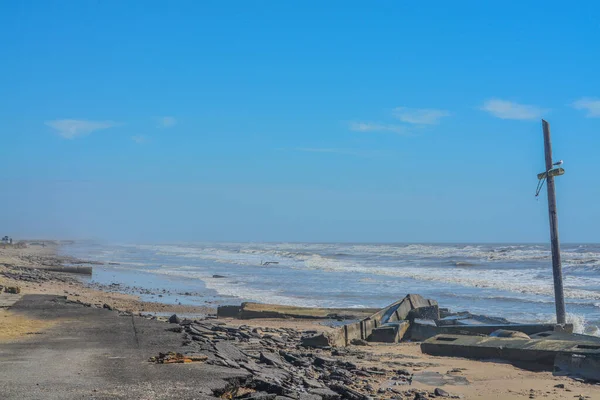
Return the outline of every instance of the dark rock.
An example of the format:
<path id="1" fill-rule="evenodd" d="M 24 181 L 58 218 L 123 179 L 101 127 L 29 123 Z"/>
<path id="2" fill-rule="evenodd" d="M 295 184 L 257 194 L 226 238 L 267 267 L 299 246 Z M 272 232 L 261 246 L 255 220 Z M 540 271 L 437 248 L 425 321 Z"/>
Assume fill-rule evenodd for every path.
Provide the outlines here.
<path id="1" fill-rule="evenodd" d="M 334 359 L 320 356 L 316 356 L 314 360 L 314 364 L 321 367 L 327 365 L 334 365 L 336 364 L 336 360 Z"/>
<path id="2" fill-rule="evenodd" d="M 283 360 L 276 354 L 267 352 L 261 352 L 260 355 L 260 362 L 264 363 L 268 365 L 271 365 L 279 367 L 283 367 L 285 364 Z"/>
<path id="3" fill-rule="evenodd" d="M 323 384 L 316 380 L 307 378 L 303 378 L 303 382 L 305 387 L 310 388 L 323 388 L 324 386 Z"/>
<path id="4" fill-rule="evenodd" d="M 236 361 L 247 361 L 248 357 L 234 345 L 230 343 L 223 342 L 215 343 L 215 347 L 217 355 L 222 357 Z"/>
<path id="5" fill-rule="evenodd" d="M 435 396 L 440 397 L 449 397 L 450 395 L 449 393 L 440 388 L 436 388 L 434 391 Z"/>
<path id="6" fill-rule="evenodd" d="M 565 385 L 561 383 L 562 384 L 558 384 L 553 387 L 558 388 L 564 389 L 565 387 Z"/>
<path id="7" fill-rule="evenodd" d="M 285 360 L 293 365 L 300 367 L 307 367 L 311 365 L 311 363 L 307 360 L 301 358 L 292 354 L 280 350 L 280 354 Z"/>
<path id="8" fill-rule="evenodd" d="M 343 399 L 352 400 L 368 400 L 369 397 L 359 392 L 344 385 L 338 384 L 332 384 L 328 387 L 335 392 L 341 395 Z"/>
<path id="9" fill-rule="evenodd" d="M 112 312 L 113 308 L 111 306 L 105 303 L 104 305 L 103 303 L 103 308 L 106 309 L 111 310 Z"/>
<path id="10" fill-rule="evenodd" d="M 301 337 L 301 346 L 306 347 L 323 348 L 327 348 L 331 347 L 331 343 L 329 337 L 323 333 L 318 334 L 310 335 Z"/>
<path id="11" fill-rule="evenodd" d="M 216 279 L 219 278 L 226 278 L 226 276 L 216 274 L 211 277 Z"/>
<path id="12" fill-rule="evenodd" d="M 264 392 L 255 392 L 253 393 L 248 393 L 240 396 L 236 396 L 235 399 L 245 399 L 264 400 L 269 400 L 277 398 L 277 394 L 272 394 Z"/>
<path id="13" fill-rule="evenodd" d="M 340 400 L 341 396 L 337 393 L 327 388 L 321 388 L 319 389 L 311 389 L 310 388 L 309 393 L 320 396 L 324 400 Z"/>
<path id="14" fill-rule="evenodd" d="M 252 383 L 255 388 L 260 391 L 264 391 L 268 393 L 273 393 L 279 395 L 283 395 L 287 392 L 286 388 L 277 382 L 276 383 L 274 378 L 270 376 L 254 376 Z"/>
<path id="15" fill-rule="evenodd" d="M 354 338 L 356 339 L 352 339 L 350 343 L 351 345 L 360 346 L 368 346 L 369 344 L 366 340 L 360 339 Z"/>
<path id="16" fill-rule="evenodd" d="M 181 321 L 179 317 L 175 314 L 174 314 L 169 318 L 168 322 L 171 323 L 175 323 L 179 324 Z"/>

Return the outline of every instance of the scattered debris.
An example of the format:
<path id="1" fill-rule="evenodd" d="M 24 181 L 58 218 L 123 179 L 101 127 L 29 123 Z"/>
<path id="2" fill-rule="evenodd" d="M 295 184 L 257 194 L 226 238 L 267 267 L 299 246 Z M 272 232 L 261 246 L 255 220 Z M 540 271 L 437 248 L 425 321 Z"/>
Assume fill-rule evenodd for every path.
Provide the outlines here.
<path id="1" fill-rule="evenodd" d="M 184 354 L 178 353 L 171 352 L 167 353 L 161 353 L 156 357 L 150 357 L 149 362 L 160 364 L 187 363 L 207 361 L 208 356 L 201 354 Z"/>
<path id="2" fill-rule="evenodd" d="M 13 286 L 15 287 L 6 287 L 4 288 L 4 292 L 11 294 L 20 294 L 21 292 L 21 288 L 17 286 Z"/>

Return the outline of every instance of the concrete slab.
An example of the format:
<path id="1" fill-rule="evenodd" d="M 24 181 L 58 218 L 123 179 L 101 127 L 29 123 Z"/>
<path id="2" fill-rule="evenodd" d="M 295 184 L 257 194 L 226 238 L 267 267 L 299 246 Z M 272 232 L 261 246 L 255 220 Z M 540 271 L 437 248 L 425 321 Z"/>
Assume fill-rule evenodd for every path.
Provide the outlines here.
<path id="1" fill-rule="evenodd" d="M 351 308 L 324 308 L 300 307 L 270 304 L 264 304 L 249 302 L 244 302 L 238 307 L 239 311 L 237 311 L 235 306 L 222 306 L 218 308 L 217 315 L 224 317 L 238 317 L 242 319 L 269 318 L 296 318 L 319 319 L 333 319 L 337 318 L 358 320 L 356 319 L 366 318 L 379 310 L 366 308 L 365 309 Z"/>
<path id="2" fill-rule="evenodd" d="M 214 390 L 223 390 L 231 380 L 245 380 L 249 375 L 247 371 L 201 363 L 160 365 L 149 363 L 147 359 L 161 352 L 174 351 L 184 353 L 188 349 L 182 346 L 180 334 L 165 330 L 169 327 L 165 323 L 132 316 L 120 316 L 115 312 L 73 304 L 58 296 L 26 295 L 12 306 L 11 311 L 23 314 L 31 318 L 61 320 L 58 324 L 38 335 L 31 335 L 25 340 L 0 344 L 0 392 L 5 399 L 71 399 L 94 398 L 129 399 L 151 398 L 172 399 L 212 399 Z"/>
<path id="3" fill-rule="evenodd" d="M 545 331 L 543 332 L 530 335 L 531 340 L 532 339 L 560 340 L 573 341 L 586 341 L 591 342 L 600 343 L 600 337 L 580 334 L 571 333 L 559 331 Z"/>
<path id="4" fill-rule="evenodd" d="M 489 335 L 495 331 L 500 330 L 509 330 L 521 332 L 531 336 L 532 334 L 552 331 L 558 327 L 563 330 L 565 328 L 554 324 L 485 324 L 463 325 L 453 325 L 437 326 L 435 322 L 431 320 L 423 320 L 417 319 L 411 324 L 411 328 L 408 336 L 411 340 L 418 341 L 423 341 L 440 334 L 461 335 Z M 566 328 L 572 330 L 572 324 Z"/>
<path id="5" fill-rule="evenodd" d="M 575 354 L 561 353 L 556 356 L 554 366 L 553 374 L 559 376 L 567 376 L 578 377 L 596 382 L 600 382 L 600 356 L 594 355 L 583 355 Z"/>
<path id="6" fill-rule="evenodd" d="M 592 342 L 579 342 L 555 340 L 510 338 L 485 337 L 456 335 L 439 335 L 425 341 L 421 345 L 421 349 L 424 353 L 433 355 L 479 359 L 498 359 L 505 360 L 515 363 L 533 363 L 545 369 L 551 370 L 557 355 L 561 353 L 600 356 L 600 344 Z"/>
<path id="7" fill-rule="evenodd" d="M 373 329 L 370 335 L 367 340 L 371 342 L 396 343 L 400 341 L 403 337 L 405 333 L 408 329 L 411 324 L 407 321 L 400 321 L 396 322 L 391 322 L 377 328 Z"/>

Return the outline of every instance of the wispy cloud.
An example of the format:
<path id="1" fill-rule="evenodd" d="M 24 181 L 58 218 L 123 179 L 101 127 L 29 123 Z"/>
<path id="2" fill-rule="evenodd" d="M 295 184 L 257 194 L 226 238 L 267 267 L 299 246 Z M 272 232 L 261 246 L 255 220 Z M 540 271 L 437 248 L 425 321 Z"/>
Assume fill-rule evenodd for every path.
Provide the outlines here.
<path id="1" fill-rule="evenodd" d="M 438 124 L 440 119 L 451 115 L 450 111 L 437 109 L 424 109 L 404 107 L 398 107 L 393 110 L 393 116 L 402 121 L 410 124 L 425 125 L 431 125 Z"/>
<path id="2" fill-rule="evenodd" d="M 387 124 L 376 123 L 366 122 L 351 122 L 349 127 L 352 131 L 363 132 L 391 132 L 399 134 L 408 134 L 409 132 L 407 127 L 401 125 Z"/>
<path id="3" fill-rule="evenodd" d="M 89 134 L 93 132 L 110 128 L 120 125 L 119 123 L 112 121 L 95 121 L 71 119 L 62 119 L 56 120 L 46 121 L 45 124 L 57 131 L 58 134 L 64 138 L 71 139 Z"/>
<path id="4" fill-rule="evenodd" d="M 141 144 L 146 142 L 147 140 L 147 138 L 145 136 L 141 135 L 134 135 L 136 136 L 132 136 L 131 139 L 132 140 L 136 143 Z"/>
<path id="5" fill-rule="evenodd" d="M 169 116 L 164 116 L 158 118 L 159 125 L 166 128 L 171 127 L 177 124 L 177 122 L 176 118 Z"/>
<path id="6" fill-rule="evenodd" d="M 572 107 L 578 110 L 582 110 L 586 111 L 586 117 L 591 118 L 596 118 L 600 117 L 600 100 L 592 98 L 582 98 L 572 103 Z"/>
<path id="7" fill-rule="evenodd" d="M 548 110 L 537 106 L 520 104 L 510 101 L 498 99 L 488 99 L 480 108 L 480 109 L 489 113 L 498 118 L 504 119 L 521 120 L 532 120 L 541 118 Z"/>

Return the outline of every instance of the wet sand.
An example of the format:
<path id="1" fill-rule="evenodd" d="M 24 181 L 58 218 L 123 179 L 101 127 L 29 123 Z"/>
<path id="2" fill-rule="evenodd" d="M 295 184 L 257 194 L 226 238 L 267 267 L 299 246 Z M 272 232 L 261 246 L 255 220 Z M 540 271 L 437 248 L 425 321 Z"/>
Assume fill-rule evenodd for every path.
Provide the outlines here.
<path id="1" fill-rule="evenodd" d="M 107 288 L 100 290 L 95 286 L 85 283 L 84 275 L 48 271 L 46 267 L 67 264 L 74 264 L 85 265 L 86 261 L 58 255 L 57 251 L 60 244 L 56 242 L 42 242 L 38 241 L 34 243 L 45 243 L 44 248 L 40 245 L 29 245 L 25 248 L 0 247 L 0 286 L 19 286 L 22 294 L 49 294 L 66 296 L 68 300 L 78 301 L 95 306 L 101 307 L 105 304 L 114 309 L 136 313 L 176 313 L 192 315 L 199 315 L 215 313 L 215 309 L 210 306 L 198 306 L 171 304 L 143 301 L 138 296 L 123 293 Z M 30 280 L 23 280 L 23 275 L 32 275 Z"/>

